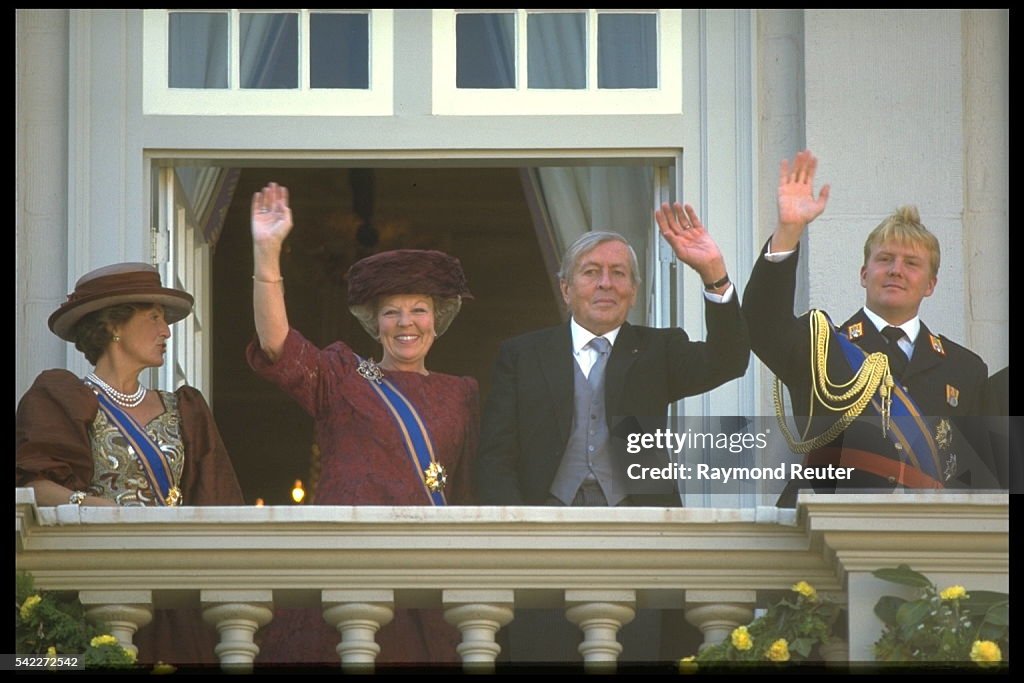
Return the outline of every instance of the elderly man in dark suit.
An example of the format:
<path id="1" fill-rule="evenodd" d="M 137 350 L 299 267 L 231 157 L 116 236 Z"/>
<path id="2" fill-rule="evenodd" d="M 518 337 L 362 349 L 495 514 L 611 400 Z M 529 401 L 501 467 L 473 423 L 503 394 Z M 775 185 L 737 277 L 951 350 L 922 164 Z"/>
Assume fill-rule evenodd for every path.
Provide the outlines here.
<path id="1" fill-rule="evenodd" d="M 636 255 L 623 236 L 608 232 L 587 232 L 568 248 L 559 273 L 562 296 L 572 316 L 565 324 L 515 337 L 502 345 L 482 421 L 481 447 L 477 468 L 478 498 L 485 504 L 613 506 L 657 502 L 679 505 L 675 490 L 659 499 L 631 496 L 609 442 L 634 418 L 659 418 L 662 428 L 670 402 L 710 390 L 744 373 L 749 361 L 748 333 L 720 250 L 690 205 L 674 205 L 664 204 L 655 214 L 661 232 L 679 259 L 700 274 L 706 297 L 707 342 L 691 341 L 682 328 L 658 329 L 628 324 L 625 319 L 637 296 L 639 277 Z"/>
<path id="2" fill-rule="evenodd" d="M 678 259 L 698 272 L 706 292 L 707 342 L 692 341 L 682 329 L 657 329 L 626 323 L 627 314 L 635 302 L 640 281 L 636 254 L 622 235 L 608 232 L 587 232 L 566 250 L 559 273 L 562 296 L 572 316 L 565 324 L 516 337 L 502 344 L 482 421 L 480 454 L 476 465 L 479 502 L 484 504 L 581 506 L 678 505 L 680 500 L 674 482 L 660 482 L 665 487 L 656 493 L 632 491 L 623 474 L 628 461 L 620 453 L 623 433 L 666 427 L 667 406 L 673 401 L 710 390 L 744 373 L 749 361 L 748 333 L 722 254 L 691 206 L 665 204 L 655 213 L 659 228 Z M 579 632 L 557 611 L 519 610 L 508 630 L 504 654 L 515 662 L 564 662 L 578 659 Z M 642 610 L 622 634 L 623 658 L 633 661 L 661 660 L 661 610 Z M 668 612 L 667 627 L 677 631 L 682 616 Z M 653 458 L 667 457 L 664 449 Z"/>
<path id="3" fill-rule="evenodd" d="M 935 291 L 940 258 L 938 239 L 922 225 L 916 207 L 903 206 L 877 226 L 866 239 L 859 282 L 865 291 L 865 306 L 838 327 L 821 311 L 811 311 L 798 318 L 793 311 L 800 237 L 809 223 L 824 211 L 830 193 L 828 184 L 813 196 L 817 159 L 807 150 L 781 163 L 778 196 L 779 224 L 756 262 L 744 296 L 743 309 L 750 326 L 753 351 L 789 389 L 799 437 L 783 426 L 793 452 L 805 455 L 803 465 L 826 472 L 843 469 L 847 476 L 791 482 L 780 498 L 779 506 L 793 506 L 798 488 L 814 488 L 819 491 L 897 489 L 998 488 L 986 443 L 979 436 L 985 426 L 976 420 L 988 366 L 976 354 L 928 328 L 919 318 L 920 304 Z"/>

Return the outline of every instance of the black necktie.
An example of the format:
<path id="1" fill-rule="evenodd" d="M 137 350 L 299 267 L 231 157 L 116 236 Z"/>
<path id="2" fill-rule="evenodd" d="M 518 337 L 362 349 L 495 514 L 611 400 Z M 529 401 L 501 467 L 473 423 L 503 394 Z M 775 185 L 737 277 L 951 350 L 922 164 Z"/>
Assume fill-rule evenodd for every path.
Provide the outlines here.
<path id="1" fill-rule="evenodd" d="M 893 326 L 887 326 L 881 330 L 882 335 L 887 339 L 888 345 L 886 353 L 889 359 L 891 372 L 895 378 L 901 378 L 905 371 L 908 363 L 907 355 L 899 345 L 898 341 L 906 335 L 901 328 Z"/>

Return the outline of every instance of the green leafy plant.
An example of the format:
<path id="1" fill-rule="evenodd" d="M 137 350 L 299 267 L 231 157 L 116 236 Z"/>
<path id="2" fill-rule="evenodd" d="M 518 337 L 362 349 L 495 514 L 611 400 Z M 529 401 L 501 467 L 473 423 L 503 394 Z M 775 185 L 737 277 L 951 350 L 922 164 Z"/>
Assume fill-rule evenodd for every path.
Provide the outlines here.
<path id="1" fill-rule="evenodd" d="M 16 574 L 16 624 L 15 649 L 17 654 L 57 656 L 56 655 L 82 655 L 85 668 L 119 669 L 132 668 L 135 662 L 135 654 L 121 647 L 116 638 L 86 619 L 84 608 L 74 593 L 35 590 L 32 576 L 25 573 Z"/>
<path id="2" fill-rule="evenodd" d="M 697 655 L 679 660 L 680 672 L 692 672 L 703 666 L 727 663 L 760 663 L 804 661 L 814 658 L 815 647 L 828 643 L 833 637 L 833 630 L 840 613 L 840 607 L 829 599 L 820 597 L 812 586 L 803 580 L 791 587 L 796 598 L 784 598 L 767 609 L 765 613 L 748 625 L 737 627 L 725 641 L 702 649 Z"/>
<path id="3" fill-rule="evenodd" d="M 882 635 L 874 644 L 875 658 L 882 662 L 936 662 L 959 663 L 971 661 L 982 667 L 1000 666 L 1009 650 L 1009 602 L 1007 594 L 989 591 L 972 590 L 956 585 L 941 590 L 927 577 L 904 564 L 894 568 L 883 568 L 872 572 L 877 578 L 918 589 L 920 597 L 910 600 L 895 596 L 882 596 L 873 609 L 885 625 Z"/>

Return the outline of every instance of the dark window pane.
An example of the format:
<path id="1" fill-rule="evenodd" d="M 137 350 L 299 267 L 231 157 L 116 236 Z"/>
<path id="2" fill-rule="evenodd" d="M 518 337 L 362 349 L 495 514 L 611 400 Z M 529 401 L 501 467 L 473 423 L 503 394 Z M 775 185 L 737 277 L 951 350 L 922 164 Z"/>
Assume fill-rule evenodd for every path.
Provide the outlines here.
<path id="1" fill-rule="evenodd" d="M 540 89 L 584 89 L 586 85 L 586 16 L 581 13 L 530 13 L 527 18 L 527 35 L 528 87 Z"/>
<path id="2" fill-rule="evenodd" d="M 603 13 L 598 16 L 598 88 L 656 88 L 658 84 L 657 73 L 657 31 L 656 16 L 652 14 L 635 14 Z"/>
<path id="3" fill-rule="evenodd" d="M 170 88 L 228 88 L 228 15 L 224 13 L 172 12 L 169 17 L 169 29 L 168 82 Z"/>
<path id="4" fill-rule="evenodd" d="M 369 89 L 369 16 L 364 14 L 310 13 L 310 84 L 312 88 L 342 88 Z"/>
<path id="5" fill-rule="evenodd" d="M 243 13 L 240 18 L 240 47 L 241 51 L 240 74 L 242 88 L 293 89 L 298 88 L 298 18 L 296 14 Z"/>
<path id="6" fill-rule="evenodd" d="M 515 36 L 514 15 L 507 13 L 461 13 L 456 16 L 456 38 L 457 60 L 456 84 L 458 88 L 515 88 Z"/>

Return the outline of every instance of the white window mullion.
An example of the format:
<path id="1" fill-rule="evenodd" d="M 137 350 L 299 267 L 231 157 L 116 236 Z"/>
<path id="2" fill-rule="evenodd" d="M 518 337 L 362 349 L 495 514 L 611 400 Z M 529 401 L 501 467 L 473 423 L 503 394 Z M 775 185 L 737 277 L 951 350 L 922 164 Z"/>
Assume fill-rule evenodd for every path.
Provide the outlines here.
<path id="1" fill-rule="evenodd" d="M 241 67 L 240 63 L 241 59 L 240 50 L 240 12 L 236 9 L 230 10 L 229 34 L 229 79 L 228 88 L 231 92 L 240 90 L 240 71 Z"/>
<path id="2" fill-rule="evenodd" d="M 587 9 L 587 18 L 586 52 L 587 66 L 587 76 L 586 91 L 595 93 L 598 89 L 598 51 L 597 47 L 598 23 L 598 15 L 596 10 L 592 9 Z"/>
<path id="3" fill-rule="evenodd" d="M 375 75 L 375 71 L 380 60 L 376 59 L 375 52 L 379 48 L 375 34 L 376 11 L 370 11 L 367 15 L 368 39 L 369 39 L 368 62 L 367 66 L 368 72 L 368 87 L 371 92 L 378 86 L 378 80 Z"/>
<path id="4" fill-rule="evenodd" d="M 515 16 L 515 22 L 516 26 L 514 34 L 516 62 L 516 91 L 526 91 L 528 87 L 528 58 L 527 49 L 528 45 L 527 34 L 528 16 L 526 10 L 522 9 L 517 9 Z"/>
<path id="5" fill-rule="evenodd" d="M 311 88 L 311 13 L 317 10 L 301 9 L 284 11 L 298 16 L 298 34 L 297 38 L 299 65 L 297 89 L 241 89 L 241 16 L 247 9 L 219 10 L 227 16 L 227 88 L 171 88 L 168 83 L 169 21 L 171 10 L 143 10 L 143 113 L 149 115 L 199 115 L 324 116 L 388 116 L 394 114 L 394 62 L 393 9 L 381 9 L 338 12 L 364 14 L 368 17 L 368 44 L 367 65 L 369 76 L 367 88 Z M 447 89 L 454 89 L 454 77 Z M 454 46 L 452 42 L 452 61 L 454 65 Z"/>
<path id="6" fill-rule="evenodd" d="M 311 39 L 310 32 L 310 13 L 308 9 L 301 9 L 299 12 L 298 46 L 299 72 L 299 90 L 303 92 L 310 90 L 310 71 L 311 67 L 310 60 Z"/>
<path id="7" fill-rule="evenodd" d="M 658 36 L 658 48 L 655 54 L 656 86 L 657 89 L 662 89 L 663 79 L 663 68 L 666 63 L 663 48 L 667 42 L 662 36 L 668 31 L 663 31 L 662 22 L 662 13 L 659 11 L 654 12 L 655 20 L 655 35 Z"/>

